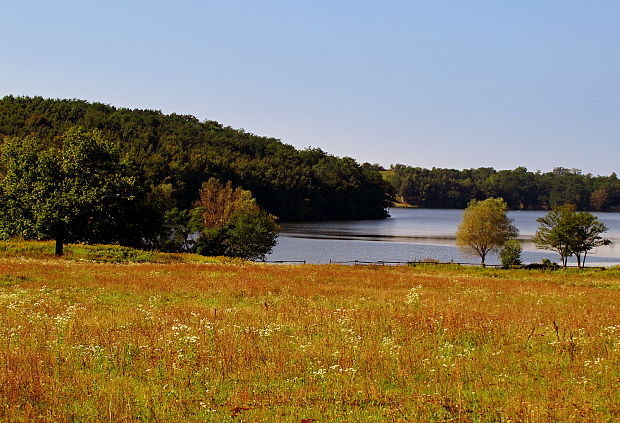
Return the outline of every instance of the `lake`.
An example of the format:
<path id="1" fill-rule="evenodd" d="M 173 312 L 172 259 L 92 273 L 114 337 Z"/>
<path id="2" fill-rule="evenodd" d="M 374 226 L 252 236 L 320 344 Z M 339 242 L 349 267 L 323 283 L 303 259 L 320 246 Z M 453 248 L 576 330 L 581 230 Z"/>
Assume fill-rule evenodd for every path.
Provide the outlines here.
<path id="1" fill-rule="evenodd" d="M 282 223 L 279 241 L 272 254 L 267 256 L 267 260 L 305 260 L 311 263 L 328 263 L 332 261 L 413 261 L 431 258 L 444 262 L 450 261 L 475 263 L 479 262 L 478 256 L 465 256 L 455 244 L 455 233 L 462 216 L 463 210 L 403 208 L 390 208 L 391 217 L 383 220 L 367 220 Z M 523 248 L 522 258 L 525 263 L 539 262 L 544 258 L 559 262 L 559 255 L 551 251 L 537 250 L 531 239 L 538 227 L 537 218 L 546 215 L 545 211 L 510 211 L 508 215 L 519 230 Z M 609 229 L 603 236 L 612 240 L 613 245 L 599 247 L 588 254 L 587 265 L 605 265 L 620 264 L 620 213 L 594 213 Z M 488 265 L 500 263 L 497 255 L 491 253 L 487 258 Z M 576 264 L 576 259 L 570 258 L 568 264 Z"/>

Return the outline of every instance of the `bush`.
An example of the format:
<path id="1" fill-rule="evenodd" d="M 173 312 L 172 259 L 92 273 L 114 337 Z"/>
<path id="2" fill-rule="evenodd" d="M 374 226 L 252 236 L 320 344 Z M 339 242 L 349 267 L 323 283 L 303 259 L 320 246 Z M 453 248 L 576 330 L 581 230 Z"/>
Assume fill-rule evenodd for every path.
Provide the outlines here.
<path id="1" fill-rule="evenodd" d="M 541 262 L 542 266 L 545 268 L 549 268 L 553 270 L 557 269 L 560 267 L 559 264 L 556 263 L 547 258 L 543 258 Z"/>
<path id="2" fill-rule="evenodd" d="M 521 257 L 522 249 L 520 242 L 516 240 L 512 239 L 505 242 L 504 246 L 500 252 L 500 260 L 503 268 L 508 268 L 513 266 L 522 265 Z"/>
<path id="3" fill-rule="evenodd" d="M 526 269 L 531 270 L 555 270 L 559 269 L 560 266 L 556 263 L 546 258 L 543 258 L 541 262 L 542 263 L 531 263 L 523 267 Z"/>
<path id="4" fill-rule="evenodd" d="M 239 187 L 234 189 L 230 181 L 224 184 L 213 178 L 204 183 L 200 191 L 200 198 L 193 212 L 195 223 L 199 236 L 195 243 L 195 251 L 200 255 L 237 257 L 251 260 L 262 259 L 271 252 L 276 243 L 279 229 L 275 217 L 261 210 L 250 192 Z"/>
<path id="5" fill-rule="evenodd" d="M 217 229 L 213 229 L 202 234 L 197 243 L 196 253 L 203 255 L 238 257 L 251 260 L 262 259 L 269 254 L 277 243 L 278 227 L 273 216 L 260 210 L 246 211 L 236 213 L 224 227 Z"/>

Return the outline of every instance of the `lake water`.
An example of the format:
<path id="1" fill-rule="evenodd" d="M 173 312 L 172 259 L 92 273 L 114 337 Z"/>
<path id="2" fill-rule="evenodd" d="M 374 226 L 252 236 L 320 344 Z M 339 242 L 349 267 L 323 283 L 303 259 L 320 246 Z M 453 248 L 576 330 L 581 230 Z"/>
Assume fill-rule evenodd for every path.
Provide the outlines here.
<path id="1" fill-rule="evenodd" d="M 455 233 L 464 210 L 401 208 L 391 208 L 389 219 L 375 220 L 309 222 L 282 223 L 278 244 L 266 260 L 305 260 L 311 263 L 328 263 L 332 261 L 412 261 L 430 258 L 445 262 L 453 261 L 475 263 L 479 262 L 479 257 L 464 255 L 455 243 Z M 546 215 L 545 211 L 510 211 L 509 216 L 519 230 L 523 248 L 522 258 L 525 263 L 539 262 L 544 258 L 559 262 L 559 255 L 551 251 L 537 250 L 531 239 L 538 227 L 537 218 Z M 599 247 L 588 254 L 587 265 L 605 265 L 620 264 L 620 213 L 594 213 L 609 229 L 603 236 L 612 240 L 613 245 Z M 496 265 L 499 261 L 497 255 L 491 253 L 487 258 L 487 263 Z M 570 258 L 568 264 L 576 264 L 576 259 Z"/>

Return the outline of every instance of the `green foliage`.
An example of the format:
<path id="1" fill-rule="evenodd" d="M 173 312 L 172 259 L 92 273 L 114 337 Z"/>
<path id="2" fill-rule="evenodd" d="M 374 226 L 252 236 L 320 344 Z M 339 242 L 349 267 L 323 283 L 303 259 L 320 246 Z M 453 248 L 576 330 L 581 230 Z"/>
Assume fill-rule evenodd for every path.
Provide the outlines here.
<path id="1" fill-rule="evenodd" d="M 277 242 L 278 227 L 273 216 L 261 210 L 249 191 L 239 188 L 233 188 L 229 180 L 225 185 L 212 178 L 204 183 L 200 191 L 200 197 L 195 210 L 199 227 L 200 235 L 196 243 L 196 253 L 207 255 L 220 255 L 250 259 L 264 259 L 265 255 L 270 253 Z"/>
<path id="2" fill-rule="evenodd" d="M 491 251 L 497 251 L 510 239 L 517 236 L 518 232 L 506 214 L 507 206 L 504 200 L 496 198 L 490 198 L 483 201 L 472 200 L 467 208 L 464 212 L 462 220 L 457 230 L 456 237 L 457 244 L 462 248 L 465 253 L 478 255 L 481 259 L 481 264 L 484 265 L 486 255 Z"/>
<path id="3" fill-rule="evenodd" d="M 417 168 L 401 165 L 393 165 L 390 170 L 384 173 L 385 179 L 393 185 L 397 199 L 402 202 L 421 207 L 446 208 L 465 208 L 471 199 L 480 200 L 493 197 L 503 198 L 511 209 L 545 209 L 566 203 L 572 203 L 582 210 L 592 209 L 597 210 L 620 210 L 620 182 L 614 173 L 608 177 L 583 174 L 578 169 L 567 169 L 559 167 L 548 173 L 532 172 L 521 166 L 513 170 L 496 171 L 492 168 L 467 169 L 461 170 L 436 168 L 430 169 Z"/>
<path id="4" fill-rule="evenodd" d="M 194 234 L 200 230 L 198 210 L 179 210 L 177 207 L 169 210 L 165 210 L 159 230 L 155 236 L 147 240 L 147 247 L 167 252 L 190 252 L 194 250 L 195 246 Z"/>
<path id="5" fill-rule="evenodd" d="M 612 242 L 599 236 L 608 229 L 597 217 L 587 212 L 576 212 L 574 204 L 566 204 L 556 207 L 545 216 L 537 219 L 540 225 L 533 239 L 538 248 L 556 251 L 560 256 L 563 266 L 566 267 L 568 258 L 574 254 L 577 258 L 579 268 L 584 266 L 588 252 L 598 246 L 607 245 Z"/>
<path id="6" fill-rule="evenodd" d="M 522 248 L 519 240 L 512 239 L 505 242 L 499 255 L 501 263 L 504 268 L 508 268 L 512 266 L 516 266 L 522 264 L 521 258 Z"/>
<path id="7" fill-rule="evenodd" d="M 566 266 L 568 257 L 572 255 L 572 248 L 573 234 L 575 230 L 575 206 L 570 203 L 565 205 L 556 207 L 543 217 L 537 219 L 540 225 L 536 233 L 533 238 L 533 241 L 539 249 L 549 249 L 557 252 L 560 256 L 563 266 Z"/>
<path id="8" fill-rule="evenodd" d="M 7 96 L 0 100 L 0 135 L 24 137 L 30 135 L 49 143 L 76 125 L 101 131 L 103 137 L 119 144 L 123 154 L 132 159 L 137 165 L 146 185 L 151 191 L 149 198 L 158 205 L 159 216 L 151 217 L 148 221 L 159 220 L 155 226 L 165 219 L 164 212 L 171 209 L 188 210 L 192 208 L 202 183 L 213 177 L 222 181 L 230 180 L 235 187 L 241 186 L 251 191 L 261 209 L 284 220 L 306 219 L 310 220 L 327 219 L 380 218 L 386 217 L 386 192 L 389 188 L 381 178 L 379 166 L 361 166 L 350 158 L 337 158 L 318 149 L 298 150 L 273 138 L 261 137 L 208 120 L 201 122 L 193 116 L 170 114 L 149 110 L 131 110 L 77 100 L 57 100 Z M 157 246 L 159 240 L 156 236 L 150 243 Z"/>
<path id="9" fill-rule="evenodd" d="M 67 244 L 62 259 L 76 261 L 88 261 L 118 263 L 221 263 L 238 263 L 242 260 L 226 257 L 205 257 L 197 254 L 179 253 L 175 254 L 152 251 L 148 251 L 117 245 L 109 245 Z M 0 241 L 0 256 L 16 256 L 32 258 L 54 258 L 54 243 L 47 241 L 34 241 L 10 240 L 8 241 Z"/>
<path id="10" fill-rule="evenodd" d="M 542 266 L 546 269 L 548 268 L 554 270 L 560 267 L 559 266 L 557 263 L 553 262 L 549 259 L 545 258 L 543 258 L 541 262 Z"/>
<path id="11" fill-rule="evenodd" d="M 587 254 L 590 250 L 599 246 L 612 244 L 610 240 L 602 238 L 600 235 L 608 229 L 598 218 L 590 213 L 584 212 L 576 214 L 576 223 L 575 244 L 573 247 L 573 252 L 576 256 L 580 267 L 586 266 L 585 265 Z"/>
<path id="12" fill-rule="evenodd" d="M 198 242 L 197 249 L 198 254 L 219 256 L 238 257 L 251 260 L 257 260 L 262 259 L 271 252 L 277 241 L 278 226 L 272 216 L 261 210 L 252 210 L 248 211 L 241 211 L 234 214 L 230 221 L 220 228 L 211 229 L 203 233 Z"/>
<path id="13" fill-rule="evenodd" d="M 1 171 L 0 198 L 3 204 L 0 214 L 0 235 L 4 238 L 18 236 L 27 239 L 55 239 L 57 243 L 57 254 L 62 254 L 62 243 L 69 241 L 98 242 L 110 242 L 127 241 L 140 234 L 132 230 L 132 211 L 136 209 L 136 203 L 142 192 L 129 164 L 120 161 L 119 151 L 113 144 L 105 140 L 99 132 L 73 128 L 64 134 L 59 144 L 49 145 L 33 137 L 11 138 L 3 142 L 0 159 Z"/>

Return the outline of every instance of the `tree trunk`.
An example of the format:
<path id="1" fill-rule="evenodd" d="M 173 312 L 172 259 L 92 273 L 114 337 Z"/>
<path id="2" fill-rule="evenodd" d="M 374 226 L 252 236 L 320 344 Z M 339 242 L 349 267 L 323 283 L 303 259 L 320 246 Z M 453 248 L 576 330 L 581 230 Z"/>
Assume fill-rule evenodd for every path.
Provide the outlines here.
<path id="1" fill-rule="evenodd" d="M 58 228 L 55 240 L 55 255 L 58 256 L 62 256 L 63 254 L 64 231 L 64 227 L 61 223 L 58 227 Z"/>
<path id="2" fill-rule="evenodd" d="M 55 251 L 55 255 L 58 256 L 62 256 L 63 252 L 63 240 L 60 236 L 56 238 Z"/>
<path id="3" fill-rule="evenodd" d="M 576 254 L 577 262 L 578 262 L 577 265 L 578 263 L 578 268 L 581 268 L 582 267 L 581 262 L 581 256 L 580 254 Z"/>

